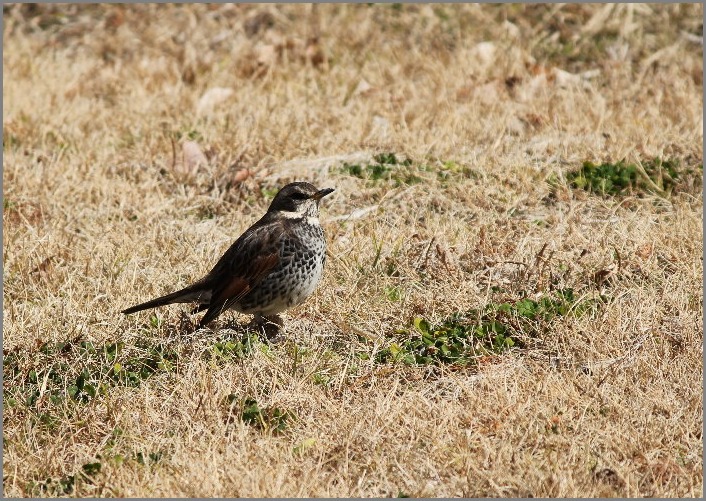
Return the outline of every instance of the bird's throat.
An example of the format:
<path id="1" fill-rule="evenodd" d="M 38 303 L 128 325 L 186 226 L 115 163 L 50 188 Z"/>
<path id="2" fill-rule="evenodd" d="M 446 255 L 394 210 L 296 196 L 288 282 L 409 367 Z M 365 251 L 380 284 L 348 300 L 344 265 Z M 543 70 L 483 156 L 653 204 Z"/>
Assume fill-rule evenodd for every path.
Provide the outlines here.
<path id="1" fill-rule="evenodd" d="M 319 225 L 320 223 L 318 216 L 312 216 L 306 213 L 299 212 L 279 211 L 276 216 L 286 219 L 294 221 L 304 221 L 310 224 L 315 225 Z"/>

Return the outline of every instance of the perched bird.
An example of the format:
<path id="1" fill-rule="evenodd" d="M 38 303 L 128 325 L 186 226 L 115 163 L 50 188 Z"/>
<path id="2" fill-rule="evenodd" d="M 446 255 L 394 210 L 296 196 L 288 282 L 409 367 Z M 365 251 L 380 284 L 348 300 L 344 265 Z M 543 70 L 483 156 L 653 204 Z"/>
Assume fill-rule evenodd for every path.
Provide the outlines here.
<path id="1" fill-rule="evenodd" d="M 276 315 L 301 303 L 312 294 L 322 275 L 326 256 L 326 241 L 319 220 L 319 203 L 322 198 L 334 191 L 330 188 L 319 190 L 307 182 L 297 182 L 286 185 L 278 192 L 265 215 L 241 235 L 231 246 L 207 275 L 186 288 L 126 309 L 122 313 L 128 314 L 168 304 L 194 302 L 198 304 L 191 313 L 207 310 L 197 328 L 203 328 L 228 308 L 246 314 L 254 314 L 257 321 L 267 320 L 281 326 L 281 321 Z"/>

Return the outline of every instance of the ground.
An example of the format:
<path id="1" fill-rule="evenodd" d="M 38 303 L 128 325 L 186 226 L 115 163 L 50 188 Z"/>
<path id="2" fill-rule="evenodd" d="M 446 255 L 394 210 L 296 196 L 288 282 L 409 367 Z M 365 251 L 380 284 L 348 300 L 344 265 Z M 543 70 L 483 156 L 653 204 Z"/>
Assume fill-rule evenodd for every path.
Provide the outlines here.
<path id="1" fill-rule="evenodd" d="M 702 5 L 359 5 L 3 5 L 3 488 L 6 496 L 657 496 L 703 496 L 702 197 L 703 118 Z M 123 316 L 121 309 L 183 286 L 205 274 L 235 238 L 263 214 L 277 189 L 294 179 L 337 190 L 322 203 L 322 220 L 328 243 L 327 267 L 319 288 L 305 304 L 284 314 L 286 339 L 271 345 L 243 327 L 251 318 L 229 313 L 195 336 L 188 304 Z"/>

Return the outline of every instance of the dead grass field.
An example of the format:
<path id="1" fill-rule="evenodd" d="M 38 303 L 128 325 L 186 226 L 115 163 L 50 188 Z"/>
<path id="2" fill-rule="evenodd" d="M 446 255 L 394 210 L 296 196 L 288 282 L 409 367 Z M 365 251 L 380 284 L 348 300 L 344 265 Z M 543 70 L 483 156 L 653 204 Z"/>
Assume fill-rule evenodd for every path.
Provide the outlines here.
<path id="1" fill-rule="evenodd" d="M 387 5 L 4 6 L 3 97 L 3 486 L 5 496 L 573 496 L 703 496 L 702 5 Z M 286 314 L 287 341 L 270 346 L 237 326 L 249 318 L 224 314 L 209 335 L 191 336 L 188 306 L 172 306 L 127 317 L 118 313 L 125 307 L 185 285 L 207 271 L 236 237 L 263 214 L 275 190 L 293 179 L 337 189 L 322 206 L 330 254 L 323 281 L 310 301 Z"/>

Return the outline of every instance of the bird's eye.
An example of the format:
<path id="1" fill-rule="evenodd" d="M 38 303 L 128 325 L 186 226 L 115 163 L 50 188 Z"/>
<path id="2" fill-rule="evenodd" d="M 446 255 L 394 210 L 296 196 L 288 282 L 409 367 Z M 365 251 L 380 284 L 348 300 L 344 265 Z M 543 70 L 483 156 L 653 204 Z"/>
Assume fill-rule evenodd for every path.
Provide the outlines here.
<path id="1" fill-rule="evenodd" d="M 296 192 L 291 195 L 291 198 L 297 200 L 305 200 L 311 197 L 305 194 L 300 192 Z"/>

